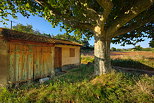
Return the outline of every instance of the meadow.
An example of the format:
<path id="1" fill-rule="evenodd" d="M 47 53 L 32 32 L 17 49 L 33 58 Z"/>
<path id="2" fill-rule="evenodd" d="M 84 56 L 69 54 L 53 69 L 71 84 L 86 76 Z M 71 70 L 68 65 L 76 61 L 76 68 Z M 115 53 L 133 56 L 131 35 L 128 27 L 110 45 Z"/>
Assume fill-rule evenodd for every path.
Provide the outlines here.
<path id="1" fill-rule="evenodd" d="M 151 70 L 153 71 L 154 69 L 154 52 L 150 51 L 126 51 L 124 52 L 111 52 L 111 61 L 113 66 L 116 66 L 129 68 L 130 67 L 136 69 Z M 81 61 L 83 64 L 87 64 L 89 62 L 93 62 L 94 60 L 93 51 L 85 54 L 84 52 L 81 57 Z"/>
<path id="2" fill-rule="evenodd" d="M 134 102 L 141 103 L 154 103 L 154 76 L 150 76 L 146 74 L 142 74 L 134 72 L 124 72 L 119 70 L 113 69 L 111 73 L 105 74 L 97 77 L 93 75 L 94 73 L 94 67 L 93 63 L 89 63 L 94 61 L 93 55 L 82 55 L 81 59 L 82 63 L 79 67 L 75 68 L 69 69 L 64 74 L 56 76 L 49 81 L 43 84 L 39 84 L 38 82 L 33 82 L 29 84 L 24 84 L 17 88 L 1 88 L 0 97 L 0 103 L 31 103 L 35 102 L 40 103 L 50 103 L 48 102 L 55 103 L 107 103 L 126 103 L 124 102 L 130 103 Z M 111 55 L 112 59 L 112 63 L 113 65 L 117 64 L 121 66 L 126 67 L 130 65 L 127 60 L 130 60 L 138 62 L 142 64 L 142 63 L 143 55 L 140 58 L 141 55 L 137 52 L 140 55 L 129 56 L 129 54 L 127 59 L 126 57 L 128 56 L 121 55 L 117 55 L 117 52 L 113 52 L 114 55 Z M 145 65 L 153 69 L 153 64 L 152 64 L 148 62 L 148 63 L 143 60 L 144 64 L 142 65 Z M 144 59 L 148 61 L 152 61 L 150 59 L 146 59 L 154 55 L 150 56 L 147 53 L 148 57 L 144 55 Z M 126 62 L 127 61 L 126 65 L 124 62 Z M 136 65 L 138 64 L 133 64 Z M 143 68 L 146 69 L 148 68 Z"/>

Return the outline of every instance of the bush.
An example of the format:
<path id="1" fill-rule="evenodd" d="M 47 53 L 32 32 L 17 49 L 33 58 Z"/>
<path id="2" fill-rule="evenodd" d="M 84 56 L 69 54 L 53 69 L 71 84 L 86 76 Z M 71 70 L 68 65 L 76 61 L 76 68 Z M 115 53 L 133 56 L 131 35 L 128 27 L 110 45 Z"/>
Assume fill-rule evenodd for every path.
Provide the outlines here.
<path id="1" fill-rule="evenodd" d="M 143 49 L 139 44 L 137 47 L 136 45 L 133 49 L 137 51 L 141 51 Z"/>
<path id="2" fill-rule="evenodd" d="M 117 48 L 113 47 L 112 46 L 111 51 L 116 51 L 116 49 Z"/>

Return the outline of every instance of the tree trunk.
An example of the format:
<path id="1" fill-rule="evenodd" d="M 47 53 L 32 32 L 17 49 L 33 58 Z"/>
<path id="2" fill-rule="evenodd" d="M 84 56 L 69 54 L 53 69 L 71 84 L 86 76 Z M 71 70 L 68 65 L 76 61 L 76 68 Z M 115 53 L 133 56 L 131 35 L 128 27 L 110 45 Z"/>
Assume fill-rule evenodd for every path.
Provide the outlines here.
<path id="1" fill-rule="evenodd" d="M 107 37 L 104 39 L 101 38 L 103 37 L 99 37 L 95 36 L 94 52 L 95 60 L 95 75 L 100 75 L 111 72 L 111 67 L 110 52 L 110 47 L 111 39 L 107 38 Z"/>

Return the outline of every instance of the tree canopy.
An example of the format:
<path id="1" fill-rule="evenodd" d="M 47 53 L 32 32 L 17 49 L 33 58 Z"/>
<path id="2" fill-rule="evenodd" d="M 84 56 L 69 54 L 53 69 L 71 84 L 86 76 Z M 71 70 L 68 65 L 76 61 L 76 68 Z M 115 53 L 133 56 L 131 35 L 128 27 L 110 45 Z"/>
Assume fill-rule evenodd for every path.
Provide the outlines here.
<path id="1" fill-rule="evenodd" d="M 32 25 L 30 25 L 26 24 L 28 25 L 18 24 L 14 26 L 12 26 L 13 31 L 14 30 L 21 31 L 23 32 L 30 33 L 38 35 L 42 35 L 38 30 L 34 30 Z"/>
<path id="2" fill-rule="evenodd" d="M 121 43 L 121 42 L 130 44 L 131 43 L 135 43 L 142 40 L 144 36 L 150 37 L 154 32 L 154 6 L 153 4 L 154 0 L 1 0 L 0 7 L 0 14 L 3 20 L 7 20 L 7 16 L 10 15 L 15 18 L 18 12 L 27 17 L 31 14 L 36 15 L 43 17 L 50 22 L 55 28 L 58 24 L 68 32 L 72 32 L 73 31 L 78 34 L 84 34 L 89 37 L 94 36 L 95 40 L 95 48 L 94 52 L 95 58 L 95 64 L 96 74 L 100 74 L 109 72 L 111 70 L 110 61 L 109 51 L 111 40 L 115 43 Z M 133 42 L 129 41 L 132 40 Z"/>
<path id="3" fill-rule="evenodd" d="M 54 36 L 53 37 L 53 38 L 66 40 L 73 41 L 77 42 L 83 45 L 82 47 L 85 48 L 90 48 L 90 45 L 88 41 L 89 39 L 86 37 L 81 36 L 83 35 L 71 35 L 67 33 L 63 33 L 65 34 L 58 34 Z"/>
<path id="4" fill-rule="evenodd" d="M 113 40 L 114 43 L 118 43 L 123 41 L 129 44 L 131 43 L 135 43 L 139 41 L 142 41 L 143 38 L 138 38 L 148 36 L 147 34 L 153 34 L 154 32 L 154 27 L 153 22 L 154 16 L 154 11 L 153 0 L 111 0 L 113 1 L 107 0 L 2 0 L 0 4 L 0 15 L 2 19 L 1 21 L 6 20 L 8 20 L 6 16 L 10 15 L 15 18 L 16 18 L 16 13 L 20 13 L 24 16 L 29 17 L 31 13 L 33 15 L 38 15 L 45 18 L 47 20 L 52 23 L 53 27 L 57 26 L 60 22 L 61 24 L 62 22 L 61 27 L 66 29 L 69 33 L 70 32 L 74 30 L 77 32 L 79 30 L 87 36 L 92 36 L 94 30 L 90 30 L 101 21 L 101 19 L 106 19 L 103 24 L 104 26 L 103 28 L 107 30 L 108 28 L 108 31 L 113 30 L 112 37 L 116 37 Z M 112 29 L 116 28 L 116 30 Z M 126 35 L 121 35 L 124 34 Z"/>

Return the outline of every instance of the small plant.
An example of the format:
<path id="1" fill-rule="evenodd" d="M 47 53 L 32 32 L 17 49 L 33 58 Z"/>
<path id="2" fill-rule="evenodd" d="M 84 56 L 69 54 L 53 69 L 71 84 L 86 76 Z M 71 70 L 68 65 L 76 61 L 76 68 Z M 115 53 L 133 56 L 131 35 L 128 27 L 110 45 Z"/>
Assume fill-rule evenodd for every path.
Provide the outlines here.
<path id="1" fill-rule="evenodd" d="M 89 62 L 94 62 L 94 57 L 90 56 L 82 56 L 81 59 L 81 63 L 83 64 L 87 64 Z"/>

